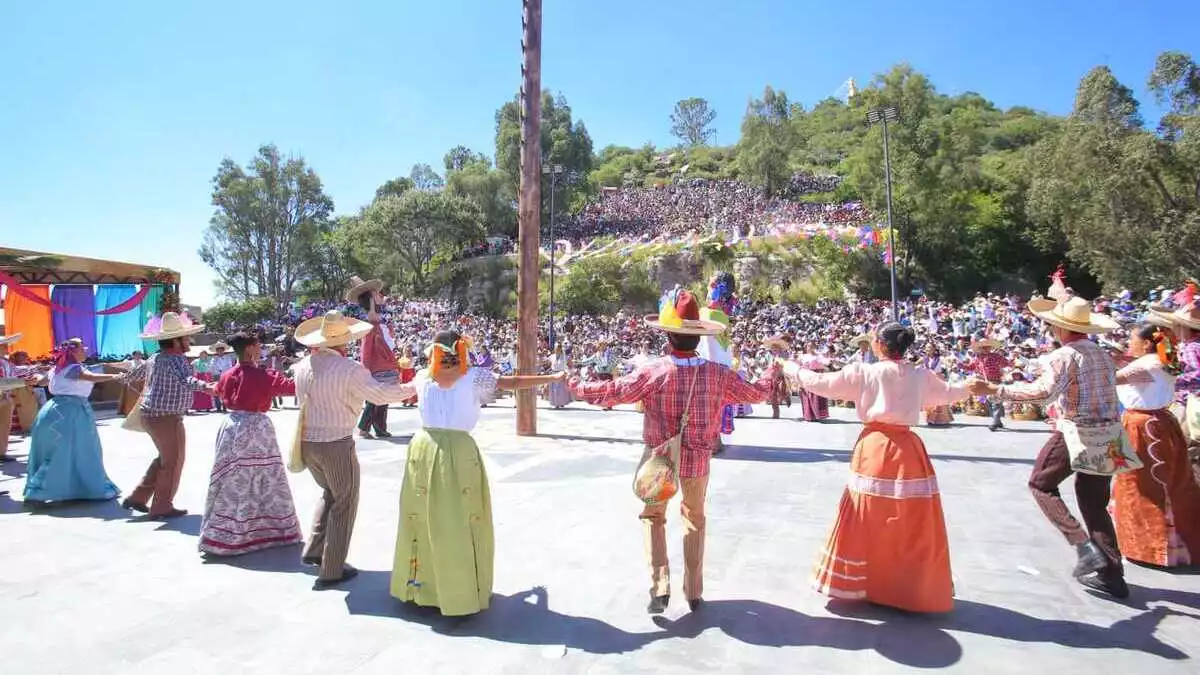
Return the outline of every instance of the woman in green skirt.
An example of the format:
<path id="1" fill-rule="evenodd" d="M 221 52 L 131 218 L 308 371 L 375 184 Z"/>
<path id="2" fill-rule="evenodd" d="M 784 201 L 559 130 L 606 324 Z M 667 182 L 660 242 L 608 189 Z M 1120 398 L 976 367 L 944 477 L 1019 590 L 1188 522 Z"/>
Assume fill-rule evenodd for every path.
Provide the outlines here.
<path id="1" fill-rule="evenodd" d="M 468 367 L 468 341 L 455 331 L 440 332 L 428 352 L 430 367 L 417 373 L 414 379 L 422 425 L 409 444 L 400 501 L 400 518 L 390 590 L 392 597 L 419 605 L 438 607 L 444 616 L 471 615 L 487 608 L 492 590 L 494 545 L 490 493 L 481 454 L 470 433 L 479 421 L 481 405 L 493 401 L 497 389 L 513 390 L 534 388 L 562 380 L 564 375 L 498 377 L 488 370 Z"/>

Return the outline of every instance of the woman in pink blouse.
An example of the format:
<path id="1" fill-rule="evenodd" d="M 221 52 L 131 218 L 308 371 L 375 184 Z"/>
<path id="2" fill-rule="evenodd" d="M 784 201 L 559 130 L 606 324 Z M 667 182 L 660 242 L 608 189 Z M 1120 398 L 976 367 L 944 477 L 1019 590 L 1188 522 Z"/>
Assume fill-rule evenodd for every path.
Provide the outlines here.
<path id="1" fill-rule="evenodd" d="M 935 473 L 922 441 L 909 427 L 919 424 L 923 408 L 953 403 L 969 396 L 964 385 L 949 385 L 932 372 L 904 361 L 904 354 L 916 338 L 912 330 L 894 322 L 881 327 L 870 341 L 877 363 L 853 363 L 837 373 L 817 374 L 788 362 L 785 373 L 795 386 L 832 399 L 853 401 L 864 426 L 851 458 L 851 477 L 842 498 L 838 516 L 814 571 L 813 587 L 834 598 L 864 600 L 916 612 L 947 612 L 953 608 L 953 590 L 947 536 Z"/>

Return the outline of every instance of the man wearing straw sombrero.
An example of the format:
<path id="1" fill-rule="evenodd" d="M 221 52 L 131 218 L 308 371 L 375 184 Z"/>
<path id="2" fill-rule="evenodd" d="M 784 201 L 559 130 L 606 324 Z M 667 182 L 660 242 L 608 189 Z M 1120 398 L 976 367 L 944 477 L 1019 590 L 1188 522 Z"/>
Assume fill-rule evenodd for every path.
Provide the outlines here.
<path id="1" fill-rule="evenodd" d="M 779 365 L 772 366 L 757 383 L 749 384 L 727 367 L 700 358 L 696 352 L 702 337 L 722 333 L 724 325 L 700 319 L 700 305 L 689 291 L 676 289 L 662 298 L 659 314 L 644 318 L 648 326 L 666 332 L 671 354 L 664 358 L 652 360 L 630 374 L 612 381 L 582 383 L 574 379 L 570 387 L 577 398 L 602 407 L 641 402 L 644 406 L 643 437 L 647 448 L 659 448 L 680 438 L 678 474 L 682 496 L 681 513 L 684 523 L 684 571 L 683 592 L 693 612 L 702 604 L 705 527 L 705 502 L 710 460 L 718 445 L 723 407 L 728 404 L 761 403 L 769 396 Z M 644 524 L 645 549 L 651 570 L 649 614 L 664 613 L 669 603 L 671 588 L 665 531 L 667 501 L 655 503 L 651 498 L 639 515 Z"/>
<path id="2" fill-rule="evenodd" d="M 154 443 L 158 452 L 137 488 L 121 503 L 124 508 L 149 514 L 156 519 L 172 518 L 184 515 L 188 512 L 175 507 L 173 500 L 178 489 L 186 454 L 186 440 L 183 418 L 192 405 L 194 392 L 201 391 L 213 392 L 215 385 L 198 379 L 187 357 L 190 347 L 190 337 L 205 330 L 205 325 L 193 325 L 175 312 L 165 312 L 155 332 L 142 334 L 141 338 L 157 341 L 161 350 L 130 372 L 126 380 L 145 381 L 142 398 L 138 407 L 144 428 Z"/>
<path id="3" fill-rule="evenodd" d="M 1179 341 L 1179 363 L 1182 371 L 1175 380 L 1176 401 L 1173 407 L 1188 441 L 1189 454 L 1193 463 L 1200 461 L 1200 298 L 1195 298 L 1194 281 L 1190 281 L 1177 310 L 1162 304 L 1152 305 L 1147 318 L 1149 322 L 1173 329 Z"/>
<path id="4" fill-rule="evenodd" d="M 1043 372 L 1034 383 L 998 385 L 976 379 L 970 383 L 971 394 L 992 396 L 1009 401 L 1054 401 L 1061 409 L 1061 418 L 1082 428 L 1118 425 L 1121 417 L 1116 390 L 1116 367 L 1108 351 L 1087 337 L 1118 329 L 1118 324 L 1106 315 L 1093 313 L 1087 301 L 1076 296 L 1059 299 L 1036 299 L 1029 302 L 1029 310 L 1052 330 L 1061 347 L 1050 354 Z M 1113 522 L 1107 509 L 1110 496 L 1111 474 L 1077 472 L 1073 469 L 1072 452 L 1061 428 L 1055 430 L 1038 455 L 1028 483 L 1032 494 L 1045 515 L 1076 549 L 1077 561 L 1073 575 L 1085 586 L 1121 598 L 1128 595 Z M 1061 497 L 1059 486 L 1074 473 L 1077 502 L 1084 520 L 1083 526 L 1076 520 Z"/>
<path id="5" fill-rule="evenodd" d="M 398 382 L 400 377 L 399 369 L 394 357 L 392 348 L 388 341 L 387 328 L 378 309 L 386 301 L 382 293 L 383 282 L 378 279 L 367 281 L 353 275 L 348 282 L 344 297 L 347 302 L 357 304 L 366 314 L 366 318 L 371 327 L 362 344 L 359 355 L 362 364 L 377 381 L 388 383 Z M 387 429 L 388 406 L 365 401 L 358 423 L 358 433 L 361 438 L 370 439 L 375 437 L 386 438 L 391 436 Z"/>
<path id="6" fill-rule="evenodd" d="M 321 568 L 313 590 L 325 590 L 356 576 L 357 570 L 345 562 L 354 525 L 359 498 L 360 471 L 355 449 L 354 434 L 361 404 L 365 400 L 377 405 L 401 402 L 416 395 L 416 388 L 410 383 L 379 381 L 361 364 L 347 357 L 348 345 L 364 338 L 374 329 L 371 323 L 347 317 L 337 311 L 329 311 L 322 316 L 304 321 L 295 330 L 295 339 L 311 352 L 293 368 L 300 419 L 289 465 L 295 472 L 307 468 L 323 493 L 316 510 L 310 540 L 302 555 L 302 562 Z"/>
<path id="7" fill-rule="evenodd" d="M 971 343 L 971 350 L 976 354 L 968 367 L 972 370 L 982 379 L 993 384 L 1001 384 L 1003 379 L 1004 371 L 1010 364 L 1004 356 L 996 351 L 1000 347 L 1000 343 L 989 337 L 976 338 Z M 1003 428 L 1003 419 L 1004 405 L 1000 400 L 988 399 L 992 421 L 988 429 L 993 432 Z"/>

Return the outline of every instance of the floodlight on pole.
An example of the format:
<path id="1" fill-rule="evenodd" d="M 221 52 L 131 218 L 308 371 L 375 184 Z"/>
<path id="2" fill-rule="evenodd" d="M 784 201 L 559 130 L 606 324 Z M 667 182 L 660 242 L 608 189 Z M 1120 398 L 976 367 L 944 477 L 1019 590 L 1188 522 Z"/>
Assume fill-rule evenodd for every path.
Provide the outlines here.
<path id="1" fill-rule="evenodd" d="M 549 233 L 550 247 L 550 269 L 548 338 L 550 350 L 552 354 L 556 344 L 555 331 L 555 292 L 556 258 L 555 219 L 555 202 L 556 184 L 558 177 L 564 173 L 564 167 L 558 163 L 551 166 L 543 165 L 542 174 L 550 177 L 551 184 L 550 189 L 549 219 L 550 223 Z"/>
<path id="2" fill-rule="evenodd" d="M 888 250 L 889 254 L 892 309 L 892 319 L 899 322 L 896 272 L 895 240 L 892 207 L 892 191 L 890 166 L 888 122 L 899 122 L 898 109 L 894 106 L 886 106 L 868 111 L 866 115 L 867 120 L 870 125 L 881 124 L 883 132 L 883 144 L 885 164 L 885 174 L 887 213 L 889 232 Z"/>

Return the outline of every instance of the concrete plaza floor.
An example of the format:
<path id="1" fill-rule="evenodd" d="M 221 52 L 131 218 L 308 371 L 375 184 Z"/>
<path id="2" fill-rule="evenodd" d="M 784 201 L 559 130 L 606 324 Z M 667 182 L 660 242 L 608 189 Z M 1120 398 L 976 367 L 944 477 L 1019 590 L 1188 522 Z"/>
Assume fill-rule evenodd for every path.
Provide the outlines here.
<path id="1" fill-rule="evenodd" d="M 714 463 L 709 491 L 705 608 L 689 615 L 680 590 L 681 534 L 675 506 L 668 515 L 676 599 L 665 617 L 645 615 L 648 581 L 630 476 L 640 452 L 640 415 L 627 409 L 606 413 L 579 403 L 563 411 L 540 410 L 540 438 L 517 438 L 510 398 L 486 410 L 476 436 L 486 455 L 494 502 L 497 548 L 493 609 L 461 623 L 405 607 L 387 595 L 406 439 L 417 425 L 416 411 L 395 408 L 389 413 L 394 439 L 358 442 L 363 473 L 361 502 L 349 559 L 363 574 L 338 591 L 312 592 L 312 571 L 299 565 L 299 548 L 278 549 L 219 562 L 204 562 L 195 548 L 220 415 L 188 417 L 188 455 L 178 505 L 192 514 L 165 524 L 131 517 L 114 503 L 69 504 L 34 512 L 20 503 L 24 462 L 5 464 L 0 490 L 0 536 L 4 573 L 0 575 L 0 672 L 18 674 L 375 673 L 887 673 L 937 669 L 960 673 L 1200 673 L 1200 577 L 1128 566 L 1132 598 L 1120 603 L 1092 595 L 1069 578 L 1074 553 L 1037 510 L 1024 484 L 1047 427 L 1017 423 L 1004 433 L 989 434 L 980 418 L 960 418 L 951 430 L 920 429 L 938 470 L 948 524 L 958 601 L 955 612 L 943 617 L 914 616 L 882 609 L 828 601 L 808 588 L 809 569 L 833 519 L 858 425 L 844 409 L 825 425 L 755 418 L 739 420 L 733 446 Z M 110 418 L 100 428 L 110 478 L 128 492 L 155 452 L 147 437 L 120 429 Z M 318 491 L 307 473 L 290 477 L 305 531 Z M 297 413 L 289 409 L 272 414 L 281 438 L 290 438 Z M 21 460 L 29 445 L 26 440 L 11 449 Z"/>

